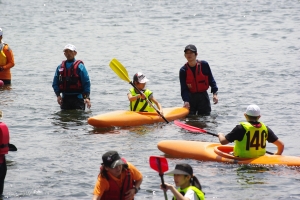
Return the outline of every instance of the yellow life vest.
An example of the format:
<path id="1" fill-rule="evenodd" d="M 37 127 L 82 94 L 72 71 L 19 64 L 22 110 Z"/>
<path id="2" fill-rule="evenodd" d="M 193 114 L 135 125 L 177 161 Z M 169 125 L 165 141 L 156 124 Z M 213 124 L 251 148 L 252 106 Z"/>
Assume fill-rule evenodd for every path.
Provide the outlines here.
<path id="1" fill-rule="evenodd" d="M 142 112 L 155 112 L 155 109 L 151 107 L 145 99 L 139 98 L 137 100 L 133 101 L 130 102 L 130 109 L 131 111 Z M 147 89 L 142 93 L 144 93 L 148 100 L 151 102 L 151 99 L 150 101 L 149 96 L 153 93 L 148 89 Z M 136 96 L 137 94 L 134 88 L 132 88 L 129 90 L 132 96 Z"/>
<path id="2" fill-rule="evenodd" d="M 205 200 L 205 198 L 204 194 L 201 190 L 194 186 L 190 186 L 184 189 L 178 188 L 179 193 L 183 194 L 183 196 L 185 195 L 187 191 L 191 189 L 192 190 L 195 192 L 199 200 Z M 173 197 L 173 200 L 176 200 L 176 197 Z"/>
<path id="3" fill-rule="evenodd" d="M 262 156 L 266 153 L 266 143 L 268 136 L 268 130 L 265 124 L 261 123 L 261 127 L 259 128 L 254 127 L 251 123 L 247 122 L 241 122 L 240 124 L 243 126 L 246 131 L 242 141 L 235 140 L 234 153 L 234 155 L 239 157 L 246 158 L 254 158 Z"/>
<path id="4" fill-rule="evenodd" d="M 7 63 L 7 59 L 6 55 L 5 55 L 3 50 L 5 45 L 8 45 L 4 43 L 0 43 L 0 66 L 6 65 Z"/>

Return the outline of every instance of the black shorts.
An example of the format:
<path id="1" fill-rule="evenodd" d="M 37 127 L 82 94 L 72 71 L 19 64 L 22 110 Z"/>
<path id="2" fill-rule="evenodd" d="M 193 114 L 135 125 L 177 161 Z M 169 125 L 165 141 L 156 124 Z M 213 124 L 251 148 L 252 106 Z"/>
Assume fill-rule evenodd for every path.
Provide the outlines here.
<path id="1" fill-rule="evenodd" d="M 190 93 L 190 113 L 188 114 L 193 115 L 210 115 L 211 110 L 211 106 L 209 97 L 207 91 L 203 92 L 193 93 Z"/>
<path id="2" fill-rule="evenodd" d="M 64 95 L 63 99 L 62 97 L 62 102 L 61 109 L 66 110 L 76 109 L 85 110 L 85 106 L 84 99 L 78 98 L 77 96 L 79 95 Z"/>

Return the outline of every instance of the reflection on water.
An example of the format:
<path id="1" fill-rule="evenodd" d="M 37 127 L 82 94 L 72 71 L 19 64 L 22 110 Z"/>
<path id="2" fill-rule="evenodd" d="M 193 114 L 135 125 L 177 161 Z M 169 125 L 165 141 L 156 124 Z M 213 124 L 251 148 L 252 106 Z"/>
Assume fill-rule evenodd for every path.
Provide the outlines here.
<path id="1" fill-rule="evenodd" d="M 130 127 L 105 127 L 101 128 L 97 127 L 93 127 L 93 130 L 89 131 L 89 133 L 96 134 L 118 134 L 122 132 L 120 131 L 125 131 L 132 134 L 144 135 L 149 133 L 153 133 L 154 130 L 163 128 L 165 124 L 165 123 L 160 122 L 160 123 L 151 124 L 149 125 L 145 125 Z"/>
<path id="2" fill-rule="evenodd" d="M 85 124 L 87 124 L 87 120 L 90 115 L 91 111 L 75 110 L 62 110 L 53 114 L 52 121 L 53 119 L 52 124 L 55 125 L 61 126 L 64 129 L 69 129 L 70 127 L 74 127 L 81 126 Z"/>
<path id="3" fill-rule="evenodd" d="M 237 182 L 242 185 L 257 184 L 263 184 L 267 183 L 267 181 L 263 173 L 269 171 L 270 166 L 256 165 L 241 165 L 241 166 L 237 168 Z"/>

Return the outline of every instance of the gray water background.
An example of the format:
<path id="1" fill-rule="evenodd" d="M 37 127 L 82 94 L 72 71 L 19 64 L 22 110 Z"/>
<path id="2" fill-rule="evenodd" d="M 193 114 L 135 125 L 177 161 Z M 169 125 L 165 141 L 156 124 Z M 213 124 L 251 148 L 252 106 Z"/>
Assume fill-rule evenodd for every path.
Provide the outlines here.
<path id="1" fill-rule="evenodd" d="M 172 123 L 168 124 L 163 123 L 134 127 L 110 129 L 95 129 L 86 123 L 88 117 L 116 110 L 124 110 L 128 108 L 127 91 L 131 86 L 119 78 L 108 66 L 111 59 L 115 57 L 125 66 L 131 78 L 135 72 L 142 71 L 150 80 L 148 85 L 163 107 L 182 106 L 178 75 L 180 67 L 186 62 L 183 53 L 184 47 L 191 43 L 197 46 L 200 59 L 208 61 L 219 88 L 219 103 L 212 106 L 212 116 L 183 119 L 188 123 L 213 132 L 228 132 L 240 121 L 244 120 L 243 113 L 248 104 L 254 103 L 260 106 L 262 111 L 261 121 L 265 122 L 280 138 L 285 144 L 284 155 L 300 156 L 299 147 L 300 91 L 299 87 L 300 5 L 299 0 L 249 1 L 165 0 L 167 1 L 118 0 L 81 0 L 71 1 L 53 0 L 33 1 L 17 0 L 0 0 L 0 26 L 4 31 L 4 41 L 8 43 L 13 50 L 16 64 L 12 71 L 13 77 L 11 86 L 0 90 L 0 108 L 4 113 L 3 121 L 9 126 L 11 142 L 18 147 L 18 152 L 11 152 L 7 155 L 8 165 L 4 194 L 7 199 L 91 199 L 94 185 L 98 174 L 102 154 L 109 150 L 116 150 L 143 173 L 144 179 L 141 190 L 135 199 L 165 199 L 159 187 L 160 181 L 158 174 L 149 167 L 148 159 L 150 155 L 164 155 L 157 148 L 157 143 L 162 140 L 176 139 L 217 142 L 217 138 L 202 134 L 193 134 L 179 128 Z M 195 175 L 200 179 L 207 199 L 300 199 L 300 170 L 296 167 L 262 166 L 253 167 L 169 158 L 168 162 L 171 170 L 179 162 L 187 162 L 193 166 Z M 84 111 L 60 111 L 51 86 L 55 68 L 65 59 L 62 50 L 67 43 L 73 43 L 78 49 L 77 59 L 82 59 L 87 67 L 92 83 L 91 92 L 92 109 Z M 275 151 L 274 145 L 270 144 L 266 147 L 270 151 Z M 172 177 L 166 176 L 164 181 L 172 183 Z M 168 192 L 169 200 L 173 195 Z"/>

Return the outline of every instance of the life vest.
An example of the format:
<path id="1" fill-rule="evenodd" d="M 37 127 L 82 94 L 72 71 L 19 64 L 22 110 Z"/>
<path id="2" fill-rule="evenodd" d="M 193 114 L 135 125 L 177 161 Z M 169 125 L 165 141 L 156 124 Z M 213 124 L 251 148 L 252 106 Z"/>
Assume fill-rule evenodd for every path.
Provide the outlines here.
<path id="1" fill-rule="evenodd" d="M 124 168 L 126 175 L 122 185 L 121 190 L 119 187 L 116 182 L 112 179 L 110 175 L 108 173 L 109 179 L 108 178 L 109 186 L 109 190 L 104 192 L 105 193 L 101 196 L 101 200 L 125 200 L 125 193 L 129 190 L 133 188 L 134 184 L 132 179 L 132 175 L 129 169 L 128 168 Z M 123 158 L 121 159 L 124 161 L 125 161 Z M 123 171 L 122 173 L 124 173 Z"/>
<path id="2" fill-rule="evenodd" d="M 246 131 L 242 141 L 235 140 L 234 153 L 234 155 L 239 157 L 246 158 L 254 158 L 262 156 L 266 153 L 266 143 L 268 136 L 268 130 L 266 126 L 262 123 L 260 121 L 261 126 L 258 128 L 252 125 L 251 123 L 247 122 L 241 122 L 240 124 L 243 126 Z"/>
<path id="3" fill-rule="evenodd" d="M 190 186 L 184 189 L 178 188 L 178 192 L 182 194 L 184 196 L 189 189 L 190 191 L 190 189 L 194 191 L 196 194 L 199 200 L 205 200 L 205 198 L 204 194 L 201 190 L 194 186 Z M 176 200 L 176 197 L 173 197 L 172 200 Z"/>
<path id="4" fill-rule="evenodd" d="M 66 61 L 63 61 L 59 70 L 59 88 L 61 92 L 77 92 L 81 93 L 83 89 L 80 77 L 78 74 L 78 67 L 81 62 L 82 64 L 84 63 L 80 60 L 76 60 L 68 70 L 65 65 Z"/>
<path id="5" fill-rule="evenodd" d="M 0 66 L 6 65 L 7 63 L 7 58 L 3 50 L 5 46 L 6 45 L 8 45 L 4 43 L 0 43 Z"/>
<path id="6" fill-rule="evenodd" d="M 9 148 L 8 143 L 9 145 L 9 132 L 8 128 L 5 123 L 1 122 L 0 123 L 0 154 L 8 154 Z"/>
<path id="7" fill-rule="evenodd" d="M 148 102 L 145 99 L 139 98 L 137 100 L 133 101 L 130 102 L 130 109 L 131 111 L 144 112 L 155 112 L 155 109 L 149 105 L 148 106 Z M 149 89 L 147 89 L 142 93 L 144 93 L 148 100 L 152 103 L 149 97 L 152 93 Z M 136 96 L 137 94 L 134 88 L 132 88 L 131 87 L 130 92 L 132 96 Z"/>
<path id="8" fill-rule="evenodd" d="M 188 88 L 191 93 L 202 92 L 206 91 L 209 87 L 209 85 L 208 76 L 207 76 L 202 73 L 201 67 L 201 62 L 199 61 L 196 62 L 195 76 L 193 72 L 188 65 L 188 63 L 185 64 L 186 72 L 186 83 Z"/>

